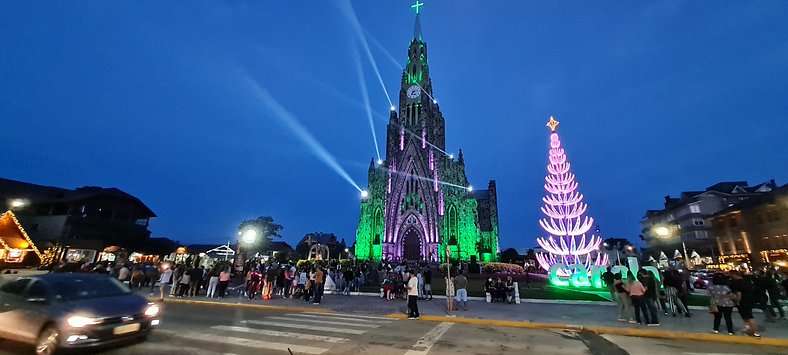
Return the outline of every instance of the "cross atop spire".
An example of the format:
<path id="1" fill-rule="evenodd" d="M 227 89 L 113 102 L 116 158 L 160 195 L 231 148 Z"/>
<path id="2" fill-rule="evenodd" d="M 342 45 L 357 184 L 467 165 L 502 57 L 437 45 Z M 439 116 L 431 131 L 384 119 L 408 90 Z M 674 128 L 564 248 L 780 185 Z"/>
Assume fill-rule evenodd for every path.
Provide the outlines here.
<path id="1" fill-rule="evenodd" d="M 420 9 L 424 4 L 425 3 L 422 3 L 417 0 L 415 2 L 415 4 L 411 5 L 411 9 L 412 7 L 417 15 L 418 13 L 419 15 Z"/>

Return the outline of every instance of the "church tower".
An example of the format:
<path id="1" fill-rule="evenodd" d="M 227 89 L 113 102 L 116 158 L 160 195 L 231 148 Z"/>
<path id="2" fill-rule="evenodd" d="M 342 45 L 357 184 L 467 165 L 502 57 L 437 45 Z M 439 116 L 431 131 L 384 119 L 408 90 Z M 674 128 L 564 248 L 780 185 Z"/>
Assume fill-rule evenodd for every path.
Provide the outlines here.
<path id="1" fill-rule="evenodd" d="M 387 260 L 416 260 L 439 261 L 445 259 L 445 249 L 449 249 L 453 257 L 469 261 L 470 257 L 492 260 L 498 253 L 497 203 L 495 199 L 494 233 L 484 233 L 480 228 L 477 198 L 473 196 L 488 190 L 474 192 L 469 186 L 465 171 L 465 162 L 461 151 L 456 159 L 445 151 L 445 122 L 438 103 L 434 98 L 428 63 L 427 45 L 422 38 L 420 16 L 417 11 L 413 37 L 408 48 L 408 59 L 402 73 L 398 107 L 391 111 L 387 128 L 386 159 L 378 167 L 372 162 L 368 171 L 369 187 L 367 196 L 362 199 L 362 210 L 357 233 L 355 253 L 358 259 Z M 489 221 L 482 221 L 482 226 L 490 225 Z"/>

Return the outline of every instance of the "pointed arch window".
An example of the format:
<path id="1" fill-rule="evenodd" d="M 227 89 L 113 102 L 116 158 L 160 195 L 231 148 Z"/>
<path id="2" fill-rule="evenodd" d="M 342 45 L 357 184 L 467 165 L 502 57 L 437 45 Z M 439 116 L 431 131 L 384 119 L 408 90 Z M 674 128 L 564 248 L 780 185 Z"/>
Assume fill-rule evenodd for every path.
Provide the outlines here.
<path id="1" fill-rule="evenodd" d="M 458 232 L 458 213 L 456 207 L 452 204 L 449 208 L 446 219 L 447 225 L 447 229 L 449 241 L 450 244 L 457 244 Z"/>

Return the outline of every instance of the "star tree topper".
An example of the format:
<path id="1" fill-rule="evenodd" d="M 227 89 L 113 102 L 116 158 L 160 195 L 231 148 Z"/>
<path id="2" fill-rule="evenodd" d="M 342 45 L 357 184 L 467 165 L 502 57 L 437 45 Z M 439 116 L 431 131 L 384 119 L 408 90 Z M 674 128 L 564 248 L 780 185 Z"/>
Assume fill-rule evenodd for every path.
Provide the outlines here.
<path id="1" fill-rule="evenodd" d="M 549 122 L 545 125 L 551 129 L 551 132 L 555 132 L 556 129 L 559 124 L 559 121 L 555 120 L 553 116 L 550 116 L 550 118 Z"/>

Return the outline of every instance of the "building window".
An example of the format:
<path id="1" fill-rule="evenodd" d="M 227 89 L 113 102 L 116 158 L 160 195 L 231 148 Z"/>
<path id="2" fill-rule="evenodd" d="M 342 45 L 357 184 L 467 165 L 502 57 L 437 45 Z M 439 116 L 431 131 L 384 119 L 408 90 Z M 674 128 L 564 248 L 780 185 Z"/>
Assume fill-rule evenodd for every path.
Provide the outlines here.
<path id="1" fill-rule="evenodd" d="M 704 222 L 703 219 L 697 218 L 693 218 L 693 225 L 696 226 L 704 226 Z"/>
<path id="2" fill-rule="evenodd" d="M 736 217 L 735 216 L 731 216 L 729 219 L 729 223 L 728 223 L 730 227 L 736 227 L 738 226 L 738 222 Z"/>
<path id="3" fill-rule="evenodd" d="M 695 231 L 695 239 L 708 239 L 708 235 L 706 231 Z"/>
<path id="4" fill-rule="evenodd" d="M 688 206 L 690 207 L 689 208 L 691 213 L 700 213 L 700 208 L 698 204 L 692 204 Z"/>
<path id="5" fill-rule="evenodd" d="M 778 213 L 774 210 L 771 210 L 771 209 L 767 211 L 767 217 L 769 221 L 776 221 L 780 220 L 780 217 Z"/>

